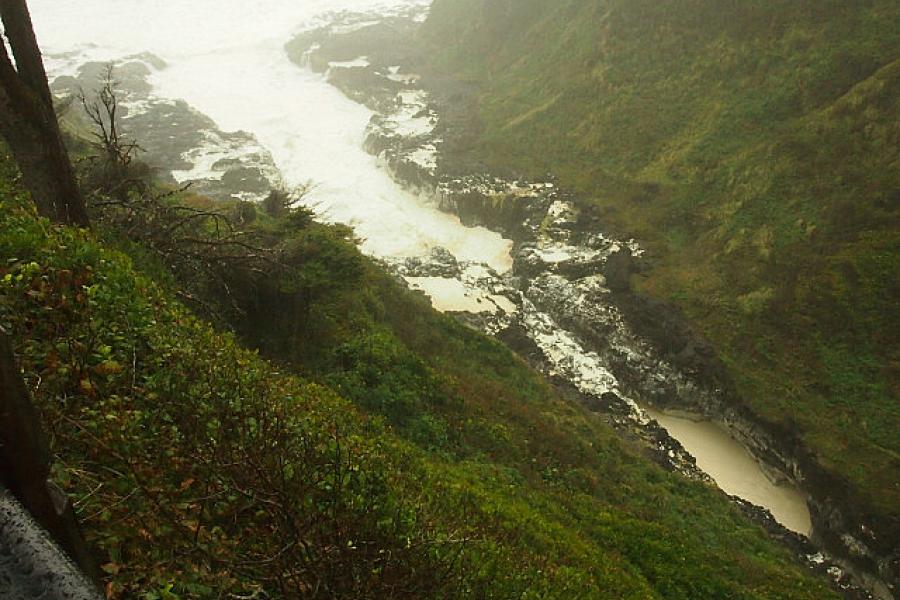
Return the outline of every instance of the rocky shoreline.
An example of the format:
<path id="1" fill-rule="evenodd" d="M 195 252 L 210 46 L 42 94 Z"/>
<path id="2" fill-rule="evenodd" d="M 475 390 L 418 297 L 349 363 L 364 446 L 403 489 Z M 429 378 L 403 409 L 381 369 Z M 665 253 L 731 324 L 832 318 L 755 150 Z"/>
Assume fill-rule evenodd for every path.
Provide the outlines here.
<path id="1" fill-rule="evenodd" d="M 78 63 L 76 53 L 72 56 L 48 57 L 51 66 L 74 60 L 78 65 L 52 80 L 51 90 L 76 105 L 81 92 L 92 102 L 111 65 L 119 120 L 125 137 L 139 142 L 138 160 L 149 168 L 158 180 L 174 186 L 189 186 L 191 191 L 223 201 L 234 200 L 256 201 L 264 198 L 274 186 L 279 186 L 280 176 L 270 153 L 251 135 L 243 131 L 227 132 L 220 129 L 212 119 L 196 110 L 182 100 L 160 98 L 154 95 L 151 80 L 154 72 L 167 68 L 166 63 L 154 54 L 144 53 L 109 62 L 92 62 Z M 70 110 L 64 116 L 64 123 L 80 132 L 90 127 L 82 110 Z"/>
<path id="2" fill-rule="evenodd" d="M 502 275 L 478 265 L 461 263 L 439 250 L 429 258 L 397 260 L 388 266 L 408 281 L 431 278 L 458 278 L 487 309 L 454 313 L 464 322 L 499 338 L 552 380 L 564 395 L 594 411 L 627 437 L 640 440 L 659 464 L 692 478 L 709 481 L 692 456 L 655 421 L 648 418 L 632 398 L 640 398 L 660 408 L 685 410 L 725 424 L 734 437 L 747 447 L 773 478 L 791 480 L 805 489 L 814 527 L 811 540 L 783 528 L 766 510 L 733 496 L 734 504 L 776 538 L 790 547 L 804 564 L 825 575 L 849 598 L 890 598 L 900 572 L 900 561 L 890 543 L 880 539 L 866 514 L 853 505 L 845 484 L 819 466 L 802 446 L 796 431 L 763 421 L 743 404 L 713 348 L 670 306 L 632 291 L 630 277 L 642 268 L 642 250 L 634 240 L 622 241 L 604 237 L 599 216 L 581 208 L 549 175 L 544 181 L 520 181 L 475 171 L 444 146 L 459 144 L 461 99 L 432 77 L 422 77 L 412 38 L 423 13 L 417 12 L 378 20 L 369 15 L 337 15 L 332 23 L 299 36 L 286 46 L 293 61 L 326 75 L 329 82 L 374 111 L 364 148 L 378 157 L 397 182 L 432 199 L 441 210 L 457 215 L 464 225 L 487 227 L 513 240 L 513 269 Z"/>

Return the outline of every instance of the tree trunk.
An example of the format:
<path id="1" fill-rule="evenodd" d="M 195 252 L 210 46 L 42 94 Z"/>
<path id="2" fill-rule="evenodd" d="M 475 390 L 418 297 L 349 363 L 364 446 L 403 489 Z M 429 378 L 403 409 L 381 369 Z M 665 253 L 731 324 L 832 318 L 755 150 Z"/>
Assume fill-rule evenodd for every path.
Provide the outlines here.
<path id="1" fill-rule="evenodd" d="M 96 567 L 80 532 L 73 509 L 63 492 L 50 480 L 51 455 L 45 440 L 39 414 L 31 401 L 15 359 L 9 337 L 0 329 L 0 482 L 16 497 L 87 575 L 96 578 L 97 574 Z"/>
<path id="2" fill-rule="evenodd" d="M 40 214 L 58 222 L 87 227 L 89 223 L 83 198 L 77 185 L 72 167 L 62 140 L 44 67 L 25 0 L 0 0 L 0 17 L 15 60 L 15 67 L 4 44 L 0 43 L 0 133 L 6 140 L 21 170 L 26 187 L 31 193 Z"/>

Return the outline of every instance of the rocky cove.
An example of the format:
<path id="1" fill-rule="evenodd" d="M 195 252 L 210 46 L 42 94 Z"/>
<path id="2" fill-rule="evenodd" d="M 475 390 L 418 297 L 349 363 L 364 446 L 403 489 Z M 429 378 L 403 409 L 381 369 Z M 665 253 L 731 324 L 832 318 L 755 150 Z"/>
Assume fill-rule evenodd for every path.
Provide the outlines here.
<path id="1" fill-rule="evenodd" d="M 559 188 L 551 175 L 537 182 L 483 173 L 450 143 L 465 135 L 469 95 L 422 72 L 411 38 L 425 10 L 421 8 L 385 15 L 381 12 L 332 14 L 288 44 L 288 53 L 302 67 L 324 76 L 348 97 L 374 111 L 363 146 L 418 201 L 456 217 L 479 234 L 459 240 L 449 235 L 425 252 L 412 252 L 409 245 L 375 254 L 411 287 L 430 295 L 436 307 L 505 342 L 549 378 L 567 397 L 588 407 L 627 437 L 641 442 L 658 463 L 696 479 L 710 481 L 687 450 L 641 408 L 649 405 L 719 422 L 764 465 L 772 479 L 797 483 L 805 492 L 813 525 L 811 541 L 780 525 L 769 512 L 733 496 L 737 506 L 794 549 L 799 559 L 830 576 L 849 597 L 872 597 L 855 586 L 860 580 L 879 597 L 892 597 L 874 574 L 888 581 L 896 578 L 896 566 L 887 555 L 890 543 L 877 534 L 879 527 L 848 501 L 844 486 L 818 467 L 815 458 L 805 453 L 796 431 L 759 420 L 741 402 L 713 350 L 671 307 L 633 292 L 629 281 L 647 260 L 638 242 L 605 236 L 602 216 Z M 219 114 L 206 115 L 183 101 L 156 98 L 151 92 L 166 62 L 147 54 L 118 61 L 132 108 L 130 127 L 160 165 L 177 165 L 171 177 L 213 197 L 255 199 L 285 180 L 286 169 L 271 141 L 249 127 L 250 133 L 224 133 L 241 125 L 223 122 Z M 58 92 L 88 83 L 102 64 L 67 72 L 76 78 L 57 82 Z M 85 56 L 60 57 L 60 63 L 83 64 Z M 336 208 L 330 217 L 360 225 Z M 510 249 L 496 233 L 511 241 Z"/>
<path id="2" fill-rule="evenodd" d="M 660 464 L 696 479 L 711 481 L 693 456 L 660 422 L 685 435 L 684 423 L 708 424 L 744 448 L 772 485 L 800 488 L 795 501 L 809 506 L 775 518 L 770 512 L 735 495 L 730 497 L 748 515 L 797 552 L 798 559 L 829 576 L 848 597 L 892 598 L 899 564 L 889 541 L 878 534 L 878 524 L 851 502 L 845 484 L 821 467 L 804 447 L 796 429 L 765 421 L 748 410 L 713 349 L 672 306 L 632 291 L 630 281 L 647 260 L 638 242 L 607 237 L 601 214 L 560 189 L 551 174 L 537 182 L 484 173 L 461 156 L 452 142 L 467 135 L 465 110 L 471 110 L 472 94 L 427 72 L 411 41 L 418 19 L 393 18 L 373 21 L 372 16 L 343 15 L 332 24 L 300 34 L 286 46 L 297 65 L 320 73 L 352 99 L 373 110 L 364 148 L 379 159 L 395 180 L 468 226 L 486 227 L 513 241 L 511 270 L 503 274 L 475 262 L 459 261 L 439 247 L 430 256 L 385 260 L 386 264 L 412 287 L 429 295 L 437 308 L 505 342 L 576 401 L 598 414 L 624 435 L 641 441 Z"/>

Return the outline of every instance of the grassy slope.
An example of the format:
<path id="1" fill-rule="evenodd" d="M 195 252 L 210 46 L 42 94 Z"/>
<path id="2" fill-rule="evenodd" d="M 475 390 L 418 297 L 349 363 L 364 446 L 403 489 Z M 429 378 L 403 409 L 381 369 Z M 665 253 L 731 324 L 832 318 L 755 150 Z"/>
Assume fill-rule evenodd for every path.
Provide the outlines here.
<path id="1" fill-rule="evenodd" d="M 87 537 L 98 549 L 112 597 L 189 598 L 251 592 L 257 586 L 295 596 L 317 580 L 333 596 L 356 597 L 413 595 L 536 598 L 826 598 L 830 593 L 792 564 L 785 552 L 739 515 L 718 491 L 662 471 L 584 412 L 559 400 L 542 380 L 498 344 L 433 312 L 423 299 L 403 291 L 371 263 L 350 287 L 325 299 L 316 315 L 342 314 L 346 327 L 329 329 L 328 344 L 309 338 L 322 356 L 306 365 L 333 389 L 285 373 L 197 319 L 173 300 L 169 286 L 140 273 L 129 256 L 104 246 L 91 234 L 53 226 L 35 217 L 27 199 L 15 189 L 7 157 L 0 180 L 0 324 L 14 332 L 23 369 L 52 436 L 57 478 L 75 500 Z M 462 551 L 449 581 L 436 577 Z M 299 529 L 303 547 L 290 544 Z"/>
<path id="2" fill-rule="evenodd" d="M 900 4 L 890 0 L 855 2 L 714 2 L 710 0 L 588 0 L 493 2 L 477 0 L 437 0 L 424 32 L 440 70 L 483 84 L 480 101 L 481 136 L 473 150 L 490 165 L 537 174 L 549 171 L 605 211 L 611 228 L 637 236 L 650 247 L 652 269 L 637 283 L 642 290 L 676 303 L 717 347 L 756 413 L 772 421 L 796 424 L 822 464 L 847 477 L 864 503 L 897 523 L 900 500 L 900 357 L 898 353 L 900 246 Z"/>

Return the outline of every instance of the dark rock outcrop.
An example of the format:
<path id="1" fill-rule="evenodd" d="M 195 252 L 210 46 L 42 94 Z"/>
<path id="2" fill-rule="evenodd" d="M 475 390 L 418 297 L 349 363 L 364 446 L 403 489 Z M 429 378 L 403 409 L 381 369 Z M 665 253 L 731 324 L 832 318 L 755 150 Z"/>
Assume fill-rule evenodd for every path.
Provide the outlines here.
<path id="1" fill-rule="evenodd" d="M 621 248 L 620 250 L 612 254 L 607 258 L 604 270 L 607 286 L 611 291 L 620 293 L 631 291 L 631 277 L 636 271 L 636 269 L 631 251 L 627 248 Z"/>

